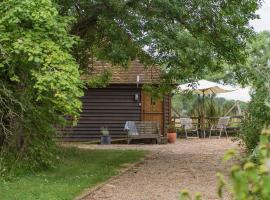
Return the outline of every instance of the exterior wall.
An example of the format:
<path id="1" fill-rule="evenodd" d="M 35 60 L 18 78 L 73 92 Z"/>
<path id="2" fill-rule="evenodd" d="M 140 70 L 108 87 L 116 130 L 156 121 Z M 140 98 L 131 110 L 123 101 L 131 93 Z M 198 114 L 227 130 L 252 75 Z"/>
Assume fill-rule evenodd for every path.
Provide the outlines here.
<path id="1" fill-rule="evenodd" d="M 136 87 L 136 85 L 112 85 L 106 88 L 90 89 L 85 90 L 85 95 L 82 99 L 83 108 L 77 126 L 70 128 L 65 129 L 64 139 L 69 140 L 83 141 L 84 140 L 99 140 L 101 135 L 100 131 L 101 127 L 107 126 L 113 139 L 117 139 L 122 138 L 127 136 L 123 129 L 126 121 L 140 121 L 141 113 L 141 108 L 139 104 L 141 102 L 137 102 L 133 99 L 136 92 L 139 96 L 140 100 L 140 90 L 142 89 Z"/>
<path id="2" fill-rule="evenodd" d="M 83 108 L 77 126 L 64 129 L 63 139 L 71 141 L 82 141 L 99 140 L 101 135 L 100 131 L 101 127 L 105 126 L 109 129 L 112 139 L 126 138 L 126 133 L 123 129 L 126 121 L 138 121 L 143 120 L 141 91 L 141 87 L 137 87 L 136 85 L 111 85 L 107 88 L 89 89 L 85 90 L 85 95 L 82 99 Z M 164 113 L 162 118 L 163 128 L 164 129 L 160 131 L 163 133 L 165 128 L 168 124 L 170 120 L 170 96 L 165 96 L 163 102 L 163 109 Z M 135 101 L 134 96 L 136 92 L 139 96 L 139 101 Z"/>
<path id="3" fill-rule="evenodd" d="M 171 97 L 170 95 L 166 95 L 164 98 L 163 102 L 165 103 L 163 103 L 164 109 L 164 128 L 163 132 L 164 130 L 164 134 L 165 136 L 167 126 L 171 123 Z"/>

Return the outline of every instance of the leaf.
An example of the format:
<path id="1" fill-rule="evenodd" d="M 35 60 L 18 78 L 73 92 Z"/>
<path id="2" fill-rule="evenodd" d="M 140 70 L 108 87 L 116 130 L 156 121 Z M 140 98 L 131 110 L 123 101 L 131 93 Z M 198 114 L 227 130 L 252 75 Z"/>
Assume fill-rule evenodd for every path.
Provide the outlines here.
<path id="1" fill-rule="evenodd" d="M 191 197 L 188 190 L 184 189 L 180 192 L 180 200 L 191 200 Z"/>
<path id="2" fill-rule="evenodd" d="M 225 162 L 230 160 L 234 157 L 236 156 L 236 150 L 235 149 L 231 149 L 227 151 L 223 157 L 223 160 L 221 161 Z"/>

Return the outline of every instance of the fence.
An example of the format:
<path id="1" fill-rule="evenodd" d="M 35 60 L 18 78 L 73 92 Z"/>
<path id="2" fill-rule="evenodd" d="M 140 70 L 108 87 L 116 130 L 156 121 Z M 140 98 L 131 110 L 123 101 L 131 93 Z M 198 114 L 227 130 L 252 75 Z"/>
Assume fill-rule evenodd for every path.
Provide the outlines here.
<path id="1" fill-rule="evenodd" d="M 207 131 L 208 130 L 210 130 L 211 126 L 215 124 L 217 124 L 219 117 L 204 117 L 204 124 L 201 124 L 201 121 L 199 117 L 190 117 L 192 120 L 194 124 L 198 124 L 198 128 L 199 126 L 201 130 L 203 129 Z M 233 134 L 239 131 L 241 122 L 243 120 L 243 116 L 230 116 L 230 120 L 229 124 L 227 128 L 228 132 Z M 177 129 L 181 130 L 180 118 L 184 118 L 186 116 L 180 116 L 182 117 L 176 116 L 174 115 L 172 118 L 172 123 L 174 123 Z M 203 127 L 205 128 L 202 128 Z"/>

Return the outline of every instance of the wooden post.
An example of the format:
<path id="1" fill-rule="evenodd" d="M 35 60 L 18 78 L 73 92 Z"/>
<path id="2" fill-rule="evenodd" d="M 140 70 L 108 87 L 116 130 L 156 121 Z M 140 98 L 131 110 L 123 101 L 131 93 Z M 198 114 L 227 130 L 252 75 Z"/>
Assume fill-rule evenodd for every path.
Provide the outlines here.
<path id="1" fill-rule="evenodd" d="M 202 101 L 202 115 L 200 121 L 200 127 L 204 132 L 205 124 L 205 115 L 204 117 L 205 113 L 205 98 L 204 100 L 205 96 L 205 90 L 203 90 Z"/>

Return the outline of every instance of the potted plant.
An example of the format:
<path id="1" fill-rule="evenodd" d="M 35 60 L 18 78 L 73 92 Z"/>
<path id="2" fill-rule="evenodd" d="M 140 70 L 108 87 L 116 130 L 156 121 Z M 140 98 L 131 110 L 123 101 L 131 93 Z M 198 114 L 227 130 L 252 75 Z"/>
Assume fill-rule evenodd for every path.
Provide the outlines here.
<path id="1" fill-rule="evenodd" d="M 173 143 L 175 142 L 177 138 L 176 129 L 174 124 L 170 124 L 167 128 L 167 138 L 169 143 Z"/>
<path id="2" fill-rule="evenodd" d="M 111 136 L 109 135 L 109 131 L 107 127 L 102 127 L 101 130 L 102 135 L 101 138 L 101 144 L 111 144 Z"/>

